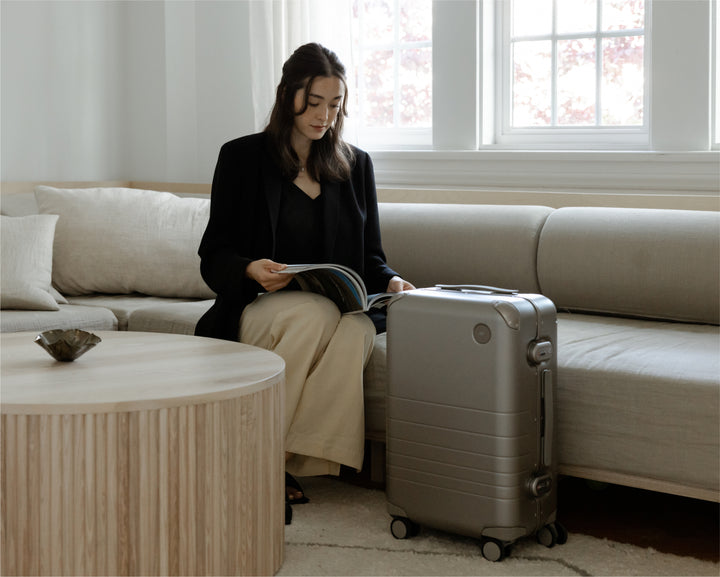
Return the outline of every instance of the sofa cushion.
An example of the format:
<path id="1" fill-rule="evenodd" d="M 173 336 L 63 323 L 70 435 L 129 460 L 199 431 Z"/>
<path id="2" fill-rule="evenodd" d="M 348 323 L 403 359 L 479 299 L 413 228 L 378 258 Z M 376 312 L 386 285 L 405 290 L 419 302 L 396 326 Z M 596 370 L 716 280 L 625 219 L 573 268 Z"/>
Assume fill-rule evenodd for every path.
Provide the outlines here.
<path id="1" fill-rule="evenodd" d="M 6 193 L 3 190 L 3 194 L 0 194 L 0 214 L 8 216 L 26 216 L 38 213 L 37 201 L 33 192 L 28 192 Z"/>
<path id="2" fill-rule="evenodd" d="M 118 331 L 133 330 L 129 328 L 129 318 L 136 311 L 146 308 L 151 308 L 168 304 L 188 305 L 198 301 L 194 299 L 159 297 L 148 296 L 136 293 L 125 295 L 109 295 L 99 294 L 68 297 L 69 303 L 75 305 L 101 307 L 111 310 L 117 319 Z"/>
<path id="3" fill-rule="evenodd" d="M 138 292 L 149 295 L 166 297 L 211 298 L 215 296 L 201 278 L 197 249 L 209 217 L 209 199 L 181 198 L 172 193 L 121 188 L 60 189 L 38 185 L 35 192 L 40 213 L 59 215 L 55 236 L 53 268 L 53 282 L 64 295 L 79 295 L 93 293 L 124 294 Z"/>
<path id="4" fill-rule="evenodd" d="M 59 311 L 4 310 L 0 316 L 0 332 L 17 332 L 30 331 L 39 332 L 56 329 L 111 330 L 117 330 L 117 320 L 114 314 L 108 309 L 97 307 L 88 307 L 73 305 L 59 305 Z"/>
<path id="5" fill-rule="evenodd" d="M 541 291 L 561 309 L 608 313 L 683 321 L 719 324 L 720 318 L 720 212 L 601 208 L 560 208 L 549 216 L 541 233 L 538 255 L 538 274 Z"/>
<path id="6" fill-rule="evenodd" d="M 426 287 L 438 284 L 478 284 L 518 289 L 524 292 L 539 292 L 536 272 L 537 246 L 541 228 L 552 209 L 540 206 L 461 205 L 457 204 L 437 205 L 402 203 L 380 203 L 379 208 L 382 237 L 388 263 L 406 279 L 418 287 Z"/>
<path id="7" fill-rule="evenodd" d="M 53 240 L 58 217 L 53 215 L 31 215 L 23 217 L 0 216 L 0 269 L 2 273 L 0 285 L 1 309 L 15 309 L 55 311 L 59 308 L 51 289 L 53 257 Z"/>
<path id="8" fill-rule="evenodd" d="M 556 429 L 560 464 L 599 470 L 607 470 L 715 491 L 720 490 L 720 429 L 720 328 L 716 326 L 666 322 L 561 313 L 558 318 L 558 367 Z"/>
<path id="9" fill-rule="evenodd" d="M 386 413 L 387 369 L 387 332 L 375 336 L 373 351 L 364 371 L 363 381 L 364 385 L 364 412 L 366 436 L 375 439 L 384 440 L 386 429 Z"/>
<path id="10" fill-rule="evenodd" d="M 211 299 L 185 303 L 164 303 L 138 309 L 130 314 L 128 320 L 128 330 L 134 331 L 155 332 L 192 335 L 199 319 L 212 305 L 215 301 Z"/>

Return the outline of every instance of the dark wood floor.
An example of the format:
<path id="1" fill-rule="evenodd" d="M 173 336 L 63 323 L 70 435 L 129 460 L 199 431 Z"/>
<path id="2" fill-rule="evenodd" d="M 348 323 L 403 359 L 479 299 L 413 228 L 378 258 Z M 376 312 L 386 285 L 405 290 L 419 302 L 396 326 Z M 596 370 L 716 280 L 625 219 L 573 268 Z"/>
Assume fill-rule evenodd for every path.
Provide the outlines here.
<path id="1" fill-rule="evenodd" d="M 580 479 L 564 477 L 560 480 L 558 494 L 558 518 L 566 527 L 570 534 L 574 532 L 655 549 L 664 552 L 718 562 L 720 558 L 720 504 L 711 502 L 620 486 L 590 483 Z"/>

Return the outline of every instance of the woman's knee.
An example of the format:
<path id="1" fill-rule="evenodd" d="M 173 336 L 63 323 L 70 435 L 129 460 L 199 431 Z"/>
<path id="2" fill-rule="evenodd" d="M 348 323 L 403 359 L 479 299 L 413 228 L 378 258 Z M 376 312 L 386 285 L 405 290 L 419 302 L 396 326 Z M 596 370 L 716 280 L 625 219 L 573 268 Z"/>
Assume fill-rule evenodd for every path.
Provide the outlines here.
<path id="1" fill-rule="evenodd" d="M 288 306 L 284 312 L 286 316 L 308 328 L 313 327 L 328 327 L 334 331 L 340 321 L 342 316 L 338 308 L 330 299 L 314 293 L 304 292 L 297 292 L 288 304 Z"/>
<path id="2" fill-rule="evenodd" d="M 261 340 L 266 340 L 270 343 L 275 343 L 283 335 L 301 333 L 310 338 L 317 333 L 321 340 L 328 339 L 334 332 L 341 318 L 341 314 L 334 303 L 321 295 L 302 291 L 288 291 L 263 295 L 245 309 L 241 323 L 241 335 L 243 342 L 247 342 L 251 334 L 264 335 Z"/>

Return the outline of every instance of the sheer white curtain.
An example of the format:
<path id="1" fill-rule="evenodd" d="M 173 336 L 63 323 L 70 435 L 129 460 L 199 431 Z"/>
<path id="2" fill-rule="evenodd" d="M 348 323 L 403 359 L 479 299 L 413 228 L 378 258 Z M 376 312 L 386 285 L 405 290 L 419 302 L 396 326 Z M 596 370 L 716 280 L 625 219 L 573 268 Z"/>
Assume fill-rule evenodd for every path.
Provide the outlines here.
<path id="1" fill-rule="evenodd" d="M 283 64 L 296 48 L 308 42 L 318 42 L 336 53 L 346 67 L 348 83 L 352 88 L 354 84 L 352 45 L 352 0 L 253 0 L 250 5 L 250 41 L 253 105 L 256 131 L 265 129 L 275 98 L 276 88 L 281 78 Z M 354 129 L 346 121 L 345 140 L 353 140 Z"/>

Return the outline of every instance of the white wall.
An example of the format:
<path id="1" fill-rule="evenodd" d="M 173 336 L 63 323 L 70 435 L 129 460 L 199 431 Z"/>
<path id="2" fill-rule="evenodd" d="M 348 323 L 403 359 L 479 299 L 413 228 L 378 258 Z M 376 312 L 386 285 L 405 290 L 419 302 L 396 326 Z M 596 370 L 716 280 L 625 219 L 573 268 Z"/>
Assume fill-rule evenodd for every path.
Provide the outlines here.
<path id="1" fill-rule="evenodd" d="M 209 0 L 175 2 L 153 1 L 67 1 L 3 0 L 0 4 L 0 179 L 4 181 L 37 180 L 96 180 L 121 179 L 209 183 L 221 143 L 253 130 L 247 3 Z"/>

